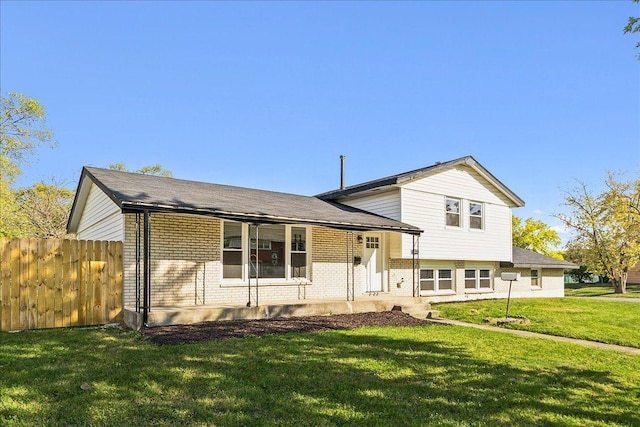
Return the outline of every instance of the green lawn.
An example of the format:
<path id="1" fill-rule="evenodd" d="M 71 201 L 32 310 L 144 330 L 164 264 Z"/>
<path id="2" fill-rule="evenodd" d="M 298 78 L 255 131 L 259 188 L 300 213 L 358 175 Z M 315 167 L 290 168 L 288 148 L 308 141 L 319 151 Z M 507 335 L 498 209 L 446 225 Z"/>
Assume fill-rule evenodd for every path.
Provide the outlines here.
<path id="1" fill-rule="evenodd" d="M 638 330 L 640 323 L 640 303 L 632 302 L 595 300 L 587 298 L 559 298 L 511 299 L 509 316 L 521 315 L 530 319 L 531 323 L 527 325 L 509 325 L 510 328 L 527 330 L 549 334 L 590 340 L 640 348 L 640 334 Z M 484 323 L 485 317 L 496 318 L 505 316 L 506 300 L 484 300 L 455 303 L 449 303 L 434 305 L 441 313 L 442 317 L 476 323 Z"/>
<path id="2" fill-rule="evenodd" d="M 593 284 L 575 283 L 567 283 L 565 286 L 565 295 L 568 296 L 591 297 L 609 297 L 613 298 L 624 297 L 640 298 L 640 284 L 627 284 L 627 294 L 615 294 L 613 287 L 609 284 L 605 284 L 597 283 Z"/>
<path id="3" fill-rule="evenodd" d="M 380 426 L 523 426 L 532 425 L 619 426 L 640 425 L 640 357 L 622 353 L 462 327 L 432 325 L 423 327 L 363 328 L 358 330 L 271 336 L 172 346 L 155 346 L 133 332 L 114 330 L 51 330 L 0 334 L 0 425 L 19 426 L 109 425 L 338 426 L 353 425 Z M 81 388 L 83 382 L 91 385 L 87 391 Z"/>

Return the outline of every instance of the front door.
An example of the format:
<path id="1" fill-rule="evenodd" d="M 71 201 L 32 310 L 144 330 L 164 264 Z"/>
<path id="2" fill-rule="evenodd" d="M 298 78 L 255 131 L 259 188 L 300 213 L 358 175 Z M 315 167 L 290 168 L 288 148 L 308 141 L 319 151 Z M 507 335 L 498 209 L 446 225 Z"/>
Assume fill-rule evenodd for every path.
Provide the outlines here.
<path id="1" fill-rule="evenodd" d="M 383 268 L 382 261 L 382 239 L 379 233 L 365 234 L 363 263 L 365 268 L 365 277 L 364 284 L 365 286 L 364 293 L 378 292 L 382 292 L 382 272 Z"/>

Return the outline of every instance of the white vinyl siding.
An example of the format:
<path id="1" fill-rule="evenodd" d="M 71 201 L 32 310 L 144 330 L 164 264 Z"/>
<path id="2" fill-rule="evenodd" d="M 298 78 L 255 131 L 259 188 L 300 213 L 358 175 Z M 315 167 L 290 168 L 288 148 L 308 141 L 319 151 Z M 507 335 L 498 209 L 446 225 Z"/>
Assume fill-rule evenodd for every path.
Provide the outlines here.
<path id="1" fill-rule="evenodd" d="M 124 224 L 123 215 L 119 207 L 101 190 L 95 184 L 91 184 L 91 188 L 87 199 L 86 204 L 79 222 L 77 235 L 79 239 L 86 240 L 101 240 L 122 241 L 124 237 Z"/>
<path id="2" fill-rule="evenodd" d="M 495 187 L 469 166 L 458 166 L 421 179 L 410 182 L 404 185 L 403 188 L 419 191 L 457 197 L 469 200 L 486 202 L 499 205 L 509 205 L 512 203 Z"/>
<path id="3" fill-rule="evenodd" d="M 379 215 L 396 220 L 400 220 L 401 216 L 401 209 L 400 192 L 398 188 L 394 190 L 363 197 L 344 200 L 340 200 L 341 203 Z"/>
<path id="4" fill-rule="evenodd" d="M 511 260 L 511 209 L 505 197 L 490 183 L 468 167 L 460 167 L 408 183 L 402 187 L 401 221 L 421 228 L 425 231 L 420 240 L 420 258 L 437 260 L 470 259 L 481 261 Z M 446 227 L 445 200 L 448 198 L 459 198 L 461 202 L 460 227 Z M 469 208 L 471 203 L 482 203 L 482 230 L 470 228 Z M 411 258 L 412 238 L 406 235 L 402 237 L 401 254 L 403 258 Z"/>
<path id="5" fill-rule="evenodd" d="M 355 197 L 351 199 L 340 200 L 340 203 L 370 212 L 396 220 L 401 220 L 402 215 L 401 206 L 400 189 L 394 189 L 390 191 L 381 192 L 371 195 L 363 197 Z M 389 252 L 391 257 L 402 258 L 402 242 L 400 233 L 389 233 Z"/>

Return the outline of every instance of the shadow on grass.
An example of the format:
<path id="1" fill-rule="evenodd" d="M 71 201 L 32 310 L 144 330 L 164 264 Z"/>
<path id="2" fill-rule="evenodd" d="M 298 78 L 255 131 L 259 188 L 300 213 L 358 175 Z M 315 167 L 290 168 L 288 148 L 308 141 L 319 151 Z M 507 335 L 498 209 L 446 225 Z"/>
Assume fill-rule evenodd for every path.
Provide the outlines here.
<path id="1" fill-rule="evenodd" d="M 612 285 L 605 283 L 565 283 L 565 296 L 572 296 L 595 297 L 600 297 L 604 296 L 613 298 L 620 297 L 636 297 L 640 298 L 640 284 L 627 283 L 626 292 L 625 294 L 616 294 Z"/>
<path id="2" fill-rule="evenodd" d="M 0 424 L 57 425 L 310 425 L 534 425 L 545 424 L 640 425 L 637 388 L 616 380 L 607 370 L 581 369 L 558 364 L 537 368 L 519 367 L 517 363 L 492 361 L 473 349 L 477 343 L 491 340 L 492 334 L 434 326 L 408 328 L 381 328 L 322 333 L 292 334 L 172 346 L 154 346 L 131 332 L 111 331 L 43 331 L 0 336 Z M 500 338 L 514 349 L 524 341 L 515 337 Z M 91 386 L 87 391 L 79 387 L 85 382 Z"/>

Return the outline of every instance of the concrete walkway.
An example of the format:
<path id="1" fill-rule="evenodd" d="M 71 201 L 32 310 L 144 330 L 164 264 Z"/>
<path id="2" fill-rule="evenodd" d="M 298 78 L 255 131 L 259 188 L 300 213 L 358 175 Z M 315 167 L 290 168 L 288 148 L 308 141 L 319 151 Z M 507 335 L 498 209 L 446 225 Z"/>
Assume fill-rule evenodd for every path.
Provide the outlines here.
<path id="1" fill-rule="evenodd" d="M 630 297 L 602 297 L 582 296 L 570 296 L 564 298 L 576 298 L 589 299 L 603 301 L 612 301 L 629 302 L 633 302 L 640 303 L 640 298 Z"/>
<path id="2" fill-rule="evenodd" d="M 468 327 L 505 333 L 527 337 L 531 337 L 554 340 L 555 341 L 570 343 L 601 349 L 620 351 L 623 352 L 636 355 L 640 355 L 640 348 L 629 347 L 603 343 L 580 339 L 556 336 L 521 330 L 517 330 L 481 324 L 476 324 L 454 320 L 438 318 L 430 319 L 429 320 L 434 323 Z"/>

